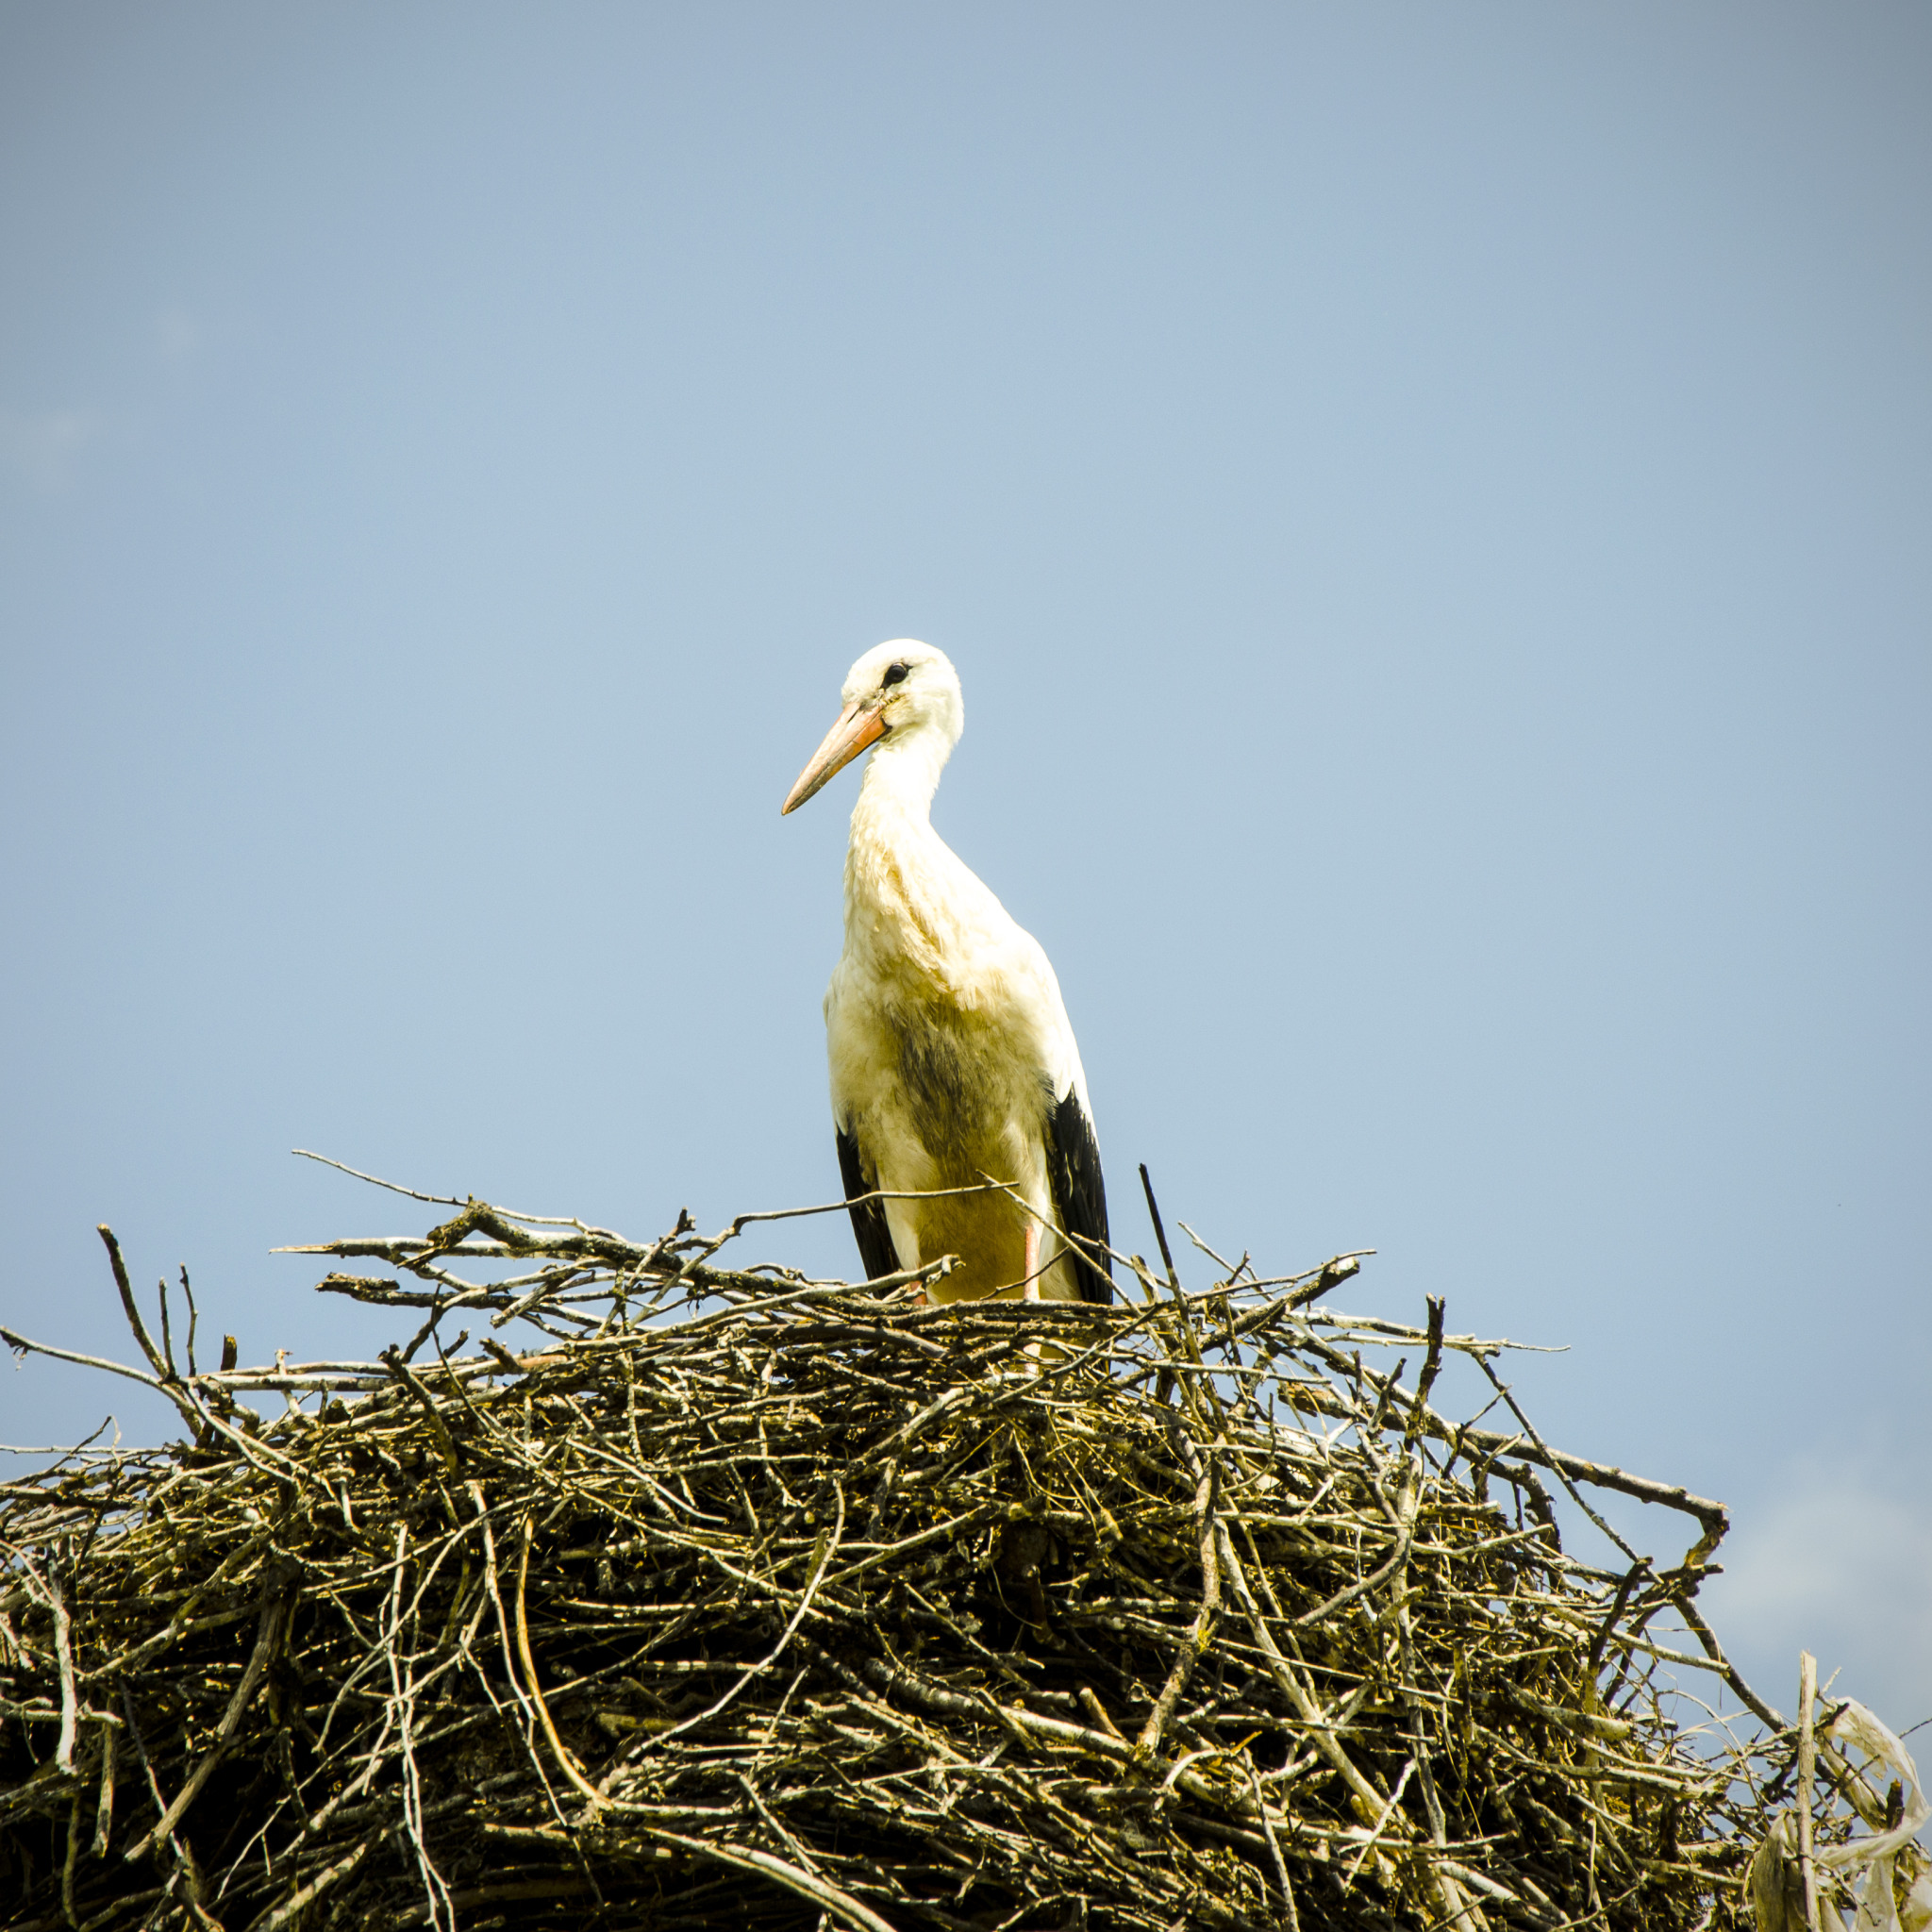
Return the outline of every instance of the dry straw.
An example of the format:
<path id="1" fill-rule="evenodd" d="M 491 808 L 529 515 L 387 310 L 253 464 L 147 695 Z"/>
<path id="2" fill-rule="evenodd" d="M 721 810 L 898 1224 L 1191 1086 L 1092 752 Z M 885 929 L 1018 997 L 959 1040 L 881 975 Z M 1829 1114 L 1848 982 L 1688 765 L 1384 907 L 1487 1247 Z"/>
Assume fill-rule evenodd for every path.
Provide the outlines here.
<path id="1" fill-rule="evenodd" d="M 409 1312 L 379 1361 L 197 1369 L 192 1307 L 180 1353 L 164 1294 L 158 1344 L 106 1236 L 143 1368 L 96 1363 L 166 1392 L 190 1432 L 166 1449 L 79 1452 L 0 1491 L 0 1925 L 42 1928 L 415 1926 L 995 1928 L 1730 1926 L 1746 1923 L 1745 1867 L 1790 1780 L 1794 1733 L 1729 1667 L 1692 1598 L 1725 1524 L 1720 1505 L 1552 1450 L 1495 1376 L 1502 1343 L 1384 1322 L 1321 1311 L 1357 1257 L 1275 1281 L 1223 1261 L 1203 1293 L 1130 1257 L 1124 1303 L 919 1306 L 917 1276 L 857 1288 L 715 1265 L 724 1241 L 679 1227 L 651 1244 L 470 1203 L 425 1238 L 342 1241 L 304 1252 L 387 1264 L 395 1277 L 332 1273 L 321 1288 Z M 1558 1516 L 1609 1493 L 1684 1515 L 1682 1560 L 1597 1568 L 1561 1548 Z M 1679 1729 L 1672 1679 L 1724 1683 L 1767 1726 L 1751 1745 Z M 1429 1396 L 1451 1355 L 1474 1361 L 1496 1387 L 1490 1426 L 1446 1421 Z M 512 1319 L 543 1331 L 521 1355 L 498 1339 Z M 1826 1781 L 1816 1831 L 1843 1837 Z"/>

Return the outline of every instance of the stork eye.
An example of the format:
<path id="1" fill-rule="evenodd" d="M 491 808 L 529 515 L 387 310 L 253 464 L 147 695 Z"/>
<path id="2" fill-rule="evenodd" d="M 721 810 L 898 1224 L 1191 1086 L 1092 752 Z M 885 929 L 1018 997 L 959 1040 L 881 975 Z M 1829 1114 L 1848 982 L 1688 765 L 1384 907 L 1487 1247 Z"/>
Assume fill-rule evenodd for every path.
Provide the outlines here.
<path id="1" fill-rule="evenodd" d="M 904 661 L 895 661 L 887 668 L 882 678 L 882 688 L 888 688 L 902 682 L 909 675 L 910 665 Z"/>

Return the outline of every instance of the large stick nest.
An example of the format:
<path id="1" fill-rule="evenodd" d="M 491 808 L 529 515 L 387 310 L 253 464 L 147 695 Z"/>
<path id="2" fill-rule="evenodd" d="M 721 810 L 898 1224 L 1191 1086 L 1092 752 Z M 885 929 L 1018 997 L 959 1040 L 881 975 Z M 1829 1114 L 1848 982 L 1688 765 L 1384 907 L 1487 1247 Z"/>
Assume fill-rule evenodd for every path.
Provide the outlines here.
<path id="1" fill-rule="evenodd" d="M 1428 1400 L 1444 1356 L 1460 1350 L 1491 1375 L 1499 1344 L 1368 1320 L 1316 1311 L 1356 1261 L 1259 1285 L 1233 1267 L 1196 1295 L 1142 1266 L 1126 1303 L 918 1306 L 916 1279 L 859 1288 L 717 1268 L 688 1224 L 650 1246 L 473 1205 L 424 1240 L 339 1241 L 314 1253 L 380 1258 L 416 1282 L 335 1274 L 323 1288 L 408 1308 L 414 1338 L 374 1362 L 198 1371 L 145 1327 L 108 1236 L 145 1379 L 173 1398 L 191 1434 L 161 1450 L 82 1452 L 0 1491 L 0 1924 L 13 1927 L 421 1925 L 1041 1927 L 1726 1926 L 1743 1923 L 1741 1879 L 1789 1736 L 1726 1756 L 1676 1726 L 1659 1670 L 1704 1668 L 1781 1729 L 1728 1666 L 1690 1600 L 1724 1522 L 1718 1505 L 1552 1451 L 1504 1394 L 1501 1429 L 1450 1424 Z M 1685 1511 L 1695 1544 L 1675 1567 L 1596 1568 L 1563 1552 L 1557 1522 L 1594 1488 Z M 494 1337 L 513 1318 L 546 1331 L 536 1351 L 511 1354 Z M 1671 1611 L 1704 1650 L 1675 1656 L 1653 1627 Z M 1401 1349 L 1416 1374 L 1364 1365 L 1366 1345 Z M 241 1400 L 281 1394 L 273 1421 Z"/>

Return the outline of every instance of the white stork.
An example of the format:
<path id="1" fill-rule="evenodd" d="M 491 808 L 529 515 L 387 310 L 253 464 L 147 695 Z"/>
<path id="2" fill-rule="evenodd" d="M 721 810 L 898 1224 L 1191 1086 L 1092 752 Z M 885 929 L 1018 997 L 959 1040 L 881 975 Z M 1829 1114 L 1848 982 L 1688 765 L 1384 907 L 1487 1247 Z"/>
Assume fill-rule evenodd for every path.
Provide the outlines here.
<path id="1" fill-rule="evenodd" d="M 1044 951 L 932 829 L 928 813 L 940 774 L 964 726 L 960 683 L 946 655 L 923 641 L 886 641 L 859 658 L 843 683 L 841 713 L 783 802 L 783 814 L 803 804 L 860 752 L 873 748 L 852 819 L 844 878 L 845 941 L 824 1001 L 832 1106 L 844 1190 L 866 1274 L 874 1279 L 952 1253 L 962 1264 L 931 1290 L 942 1301 L 987 1297 L 1113 1300 L 1104 1184 L 1083 1071 L 1057 980 Z M 865 1195 L 972 1188 L 992 1178 L 1013 1191 L 879 1200 Z"/>

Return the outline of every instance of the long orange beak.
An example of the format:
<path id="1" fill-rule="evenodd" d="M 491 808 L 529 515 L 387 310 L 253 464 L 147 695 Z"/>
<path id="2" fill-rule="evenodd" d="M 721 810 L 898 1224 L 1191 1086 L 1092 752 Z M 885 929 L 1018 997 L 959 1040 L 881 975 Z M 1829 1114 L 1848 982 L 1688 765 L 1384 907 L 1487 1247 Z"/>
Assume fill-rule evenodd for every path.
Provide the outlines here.
<path id="1" fill-rule="evenodd" d="M 887 728 L 880 713 L 856 701 L 844 709 L 797 779 L 781 807 L 781 816 L 789 813 L 815 794 L 841 769 L 880 737 Z"/>

